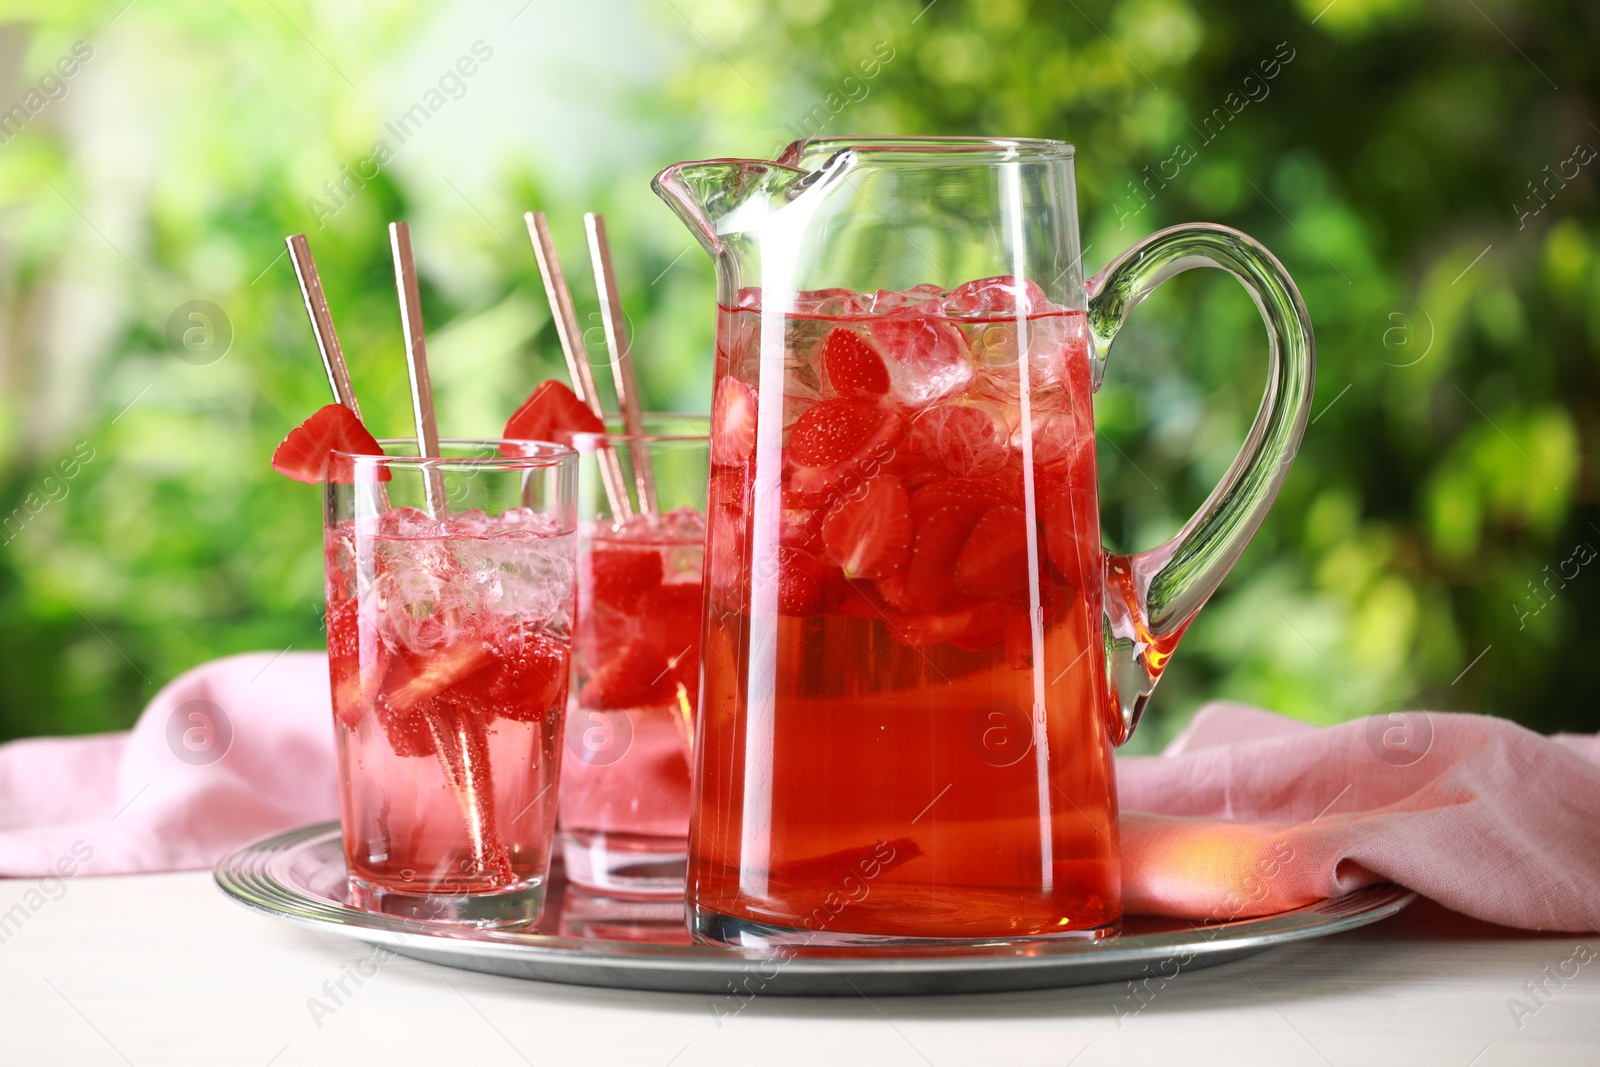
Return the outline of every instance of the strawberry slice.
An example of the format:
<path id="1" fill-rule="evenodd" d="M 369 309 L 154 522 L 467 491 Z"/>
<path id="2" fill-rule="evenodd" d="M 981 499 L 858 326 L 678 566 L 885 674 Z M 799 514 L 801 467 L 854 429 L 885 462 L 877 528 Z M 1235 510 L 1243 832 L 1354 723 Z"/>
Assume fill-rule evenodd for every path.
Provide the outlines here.
<path id="1" fill-rule="evenodd" d="M 426 712 L 414 709 L 403 713 L 395 709 L 385 701 L 380 700 L 377 705 L 377 714 L 391 748 L 395 755 L 403 758 L 434 756 L 437 751 L 437 745 Z"/>
<path id="2" fill-rule="evenodd" d="M 912 530 L 908 496 L 902 484 L 893 475 L 880 475 L 868 480 L 860 491 L 839 502 L 828 514 L 822 525 L 822 540 L 827 560 L 840 567 L 846 579 L 882 578 L 901 569 L 909 553 Z"/>
<path id="3" fill-rule="evenodd" d="M 903 568 L 876 581 L 875 587 L 878 594 L 889 606 L 900 611 L 911 611 L 916 605 L 916 600 L 910 592 L 908 587 L 907 568 Z"/>
<path id="4" fill-rule="evenodd" d="M 663 570 L 660 553 L 653 549 L 602 547 L 597 545 L 591 549 L 590 558 L 594 600 L 631 614 L 638 605 L 640 598 L 661 585 Z"/>
<path id="5" fill-rule="evenodd" d="M 833 609 L 844 599 L 845 587 L 837 572 L 805 550 L 779 545 L 777 554 L 779 577 L 778 597 L 780 615 L 796 617 L 807 617 L 822 614 Z"/>
<path id="6" fill-rule="evenodd" d="M 637 619 L 640 636 L 665 658 L 670 670 L 669 678 L 675 693 L 678 686 L 682 686 L 684 695 L 692 705 L 697 701 L 698 691 L 702 612 L 702 584 L 697 581 L 665 584 L 640 599 Z"/>
<path id="7" fill-rule="evenodd" d="M 891 389 L 897 399 L 908 406 L 919 407 L 956 394 L 967 388 L 977 374 L 969 358 L 968 346 L 962 334 L 941 318 L 912 314 L 897 314 L 879 317 L 871 325 L 872 336 L 878 347 L 890 360 Z"/>
<path id="8" fill-rule="evenodd" d="M 439 694 L 488 666 L 492 658 L 490 650 L 475 636 L 465 636 L 435 652 L 425 653 L 406 653 L 396 657 L 385 680 L 384 690 L 378 699 L 400 714 L 409 713 Z"/>
<path id="9" fill-rule="evenodd" d="M 671 665 L 661 653 L 642 640 L 629 642 L 622 652 L 589 677 L 580 692 L 579 703 L 586 708 L 604 710 L 637 708 L 658 706 L 673 700 L 676 694 L 676 685 L 671 675 Z"/>
<path id="10" fill-rule="evenodd" d="M 712 407 L 711 432 L 711 456 L 713 464 L 721 466 L 739 466 L 747 462 L 754 451 L 757 409 L 755 392 L 749 385 L 734 378 L 724 377 L 718 384 Z"/>
<path id="11" fill-rule="evenodd" d="M 383 450 L 354 413 L 343 404 L 331 404 L 323 407 L 289 433 L 274 451 L 271 461 L 273 469 L 295 480 L 317 485 L 325 481 L 351 485 L 354 480 L 353 464 L 347 460 L 335 459 L 334 453 L 383 456 Z M 391 480 L 390 470 L 379 465 L 377 476 L 380 481 Z"/>
<path id="12" fill-rule="evenodd" d="M 825 514 L 818 510 L 806 507 L 798 494 L 784 489 L 785 505 L 780 515 L 779 542 L 784 545 L 803 549 L 814 554 L 821 552 L 820 542 Z"/>
<path id="13" fill-rule="evenodd" d="M 520 623 L 504 632 L 493 635 L 487 643 L 496 661 L 495 675 L 486 688 L 485 695 L 499 717 L 521 722 L 538 722 L 565 705 L 570 665 L 571 644 L 541 628 L 525 623 Z"/>
<path id="14" fill-rule="evenodd" d="M 992 597 L 1009 597 L 1028 589 L 1028 524 L 1023 509 L 1010 505 L 1002 505 L 990 509 L 979 519 L 956 559 L 953 577 L 954 588 L 969 594 Z"/>
<path id="15" fill-rule="evenodd" d="M 789 455 L 798 465 L 820 468 L 832 467 L 847 462 L 860 454 L 864 440 L 873 434 L 883 420 L 884 413 L 872 404 L 842 398 L 822 401 L 804 412 L 794 424 L 789 443 Z"/>
<path id="16" fill-rule="evenodd" d="M 430 719 L 445 714 L 451 702 L 440 698 L 446 690 L 480 671 L 491 663 L 491 653 L 477 638 L 464 638 L 434 654 L 402 654 L 394 658 L 375 703 L 377 715 L 395 754 L 401 757 L 424 757 L 436 754 L 437 746 Z"/>
<path id="17" fill-rule="evenodd" d="M 936 481 L 947 478 L 948 474 L 942 466 L 922 453 L 908 447 L 895 449 L 889 459 L 882 464 L 879 469 L 898 478 L 909 492 Z"/>
<path id="18" fill-rule="evenodd" d="M 749 493 L 749 475 L 747 471 L 739 469 L 720 469 L 712 472 L 709 482 L 708 495 L 708 502 L 711 508 L 723 508 L 737 512 L 744 512 Z"/>
<path id="19" fill-rule="evenodd" d="M 336 598 L 330 595 L 326 623 L 328 655 L 334 710 L 340 721 L 351 730 L 357 730 L 370 704 L 371 693 L 367 692 L 366 678 L 361 668 L 361 639 L 359 601 L 353 596 Z"/>
<path id="20" fill-rule="evenodd" d="M 1066 583 L 1077 588 L 1084 588 L 1086 579 L 1094 573 L 1096 551 L 1093 545 L 1080 544 L 1080 533 L 1088 537 L 1092 528 L 1085 519 L 1080 524 L 1072 506 L 1074 498 L 1084 500 L 1088 490 L 1059 488 L 1047 492 L 1042 500 L 1040 520 L 1046 554 L 1052 565 Z"/>
<path id="21" fill-rule="evenodd" d="M 553 379 L 541 383 L 509 419 L 503 431 L 503 437 L 512 440 L 547 441 L 570 446 L 573 433 L 605 433 L 605 427 L 600 418 L 564 383 Z M 500 449 L 502 456 L 518 456 L 521 452 L 512 446 L 502 445 Z"/>
<path id="22" fill-rule="evenodd" d="M 957 559 L 981 516 L 972 507 L 959 504 L 948 504 L 936 508 L 917 524 L 911 559 L 907 565 L 905 593 L 909 602 L 933 605 L 955 590 L 954 571 Z"/>
<path id="23" fill-rule="evenodd" d="M 876 349 L 856 332 L 841 326 L 833 329 L 824 340 L 822 351 L 823 367 L 831 387 L 842 397 L 869 400 L 880 398 L 888 392 L 890 383 L 887 367 Z"/>
<path id="24" fill-rule="evenodd" d="M 701 636 L 702 602 L 702 587 L 700 581 L 665 584 L 639 598 L 637 618 L 640 636 L 676 667 L 680 662 L 697 657 Z"/>
<path id="25" fill-rule="evenodd" d="M 1014 487 L 1002 478 L 986 479 L 947 479 L 931 483 L 917 490 L 911 500 L 911 513 L 914 525 L 919 528 L 929 515 L 942 507 L 957 506 L 972 512 L 974 521 L 990 508 L 1003 504 L 1014 504 L 1023 497 L 1020 484 Z"/>
<path id="26" fill-rule="evenodd" d="M 837 398 L 820 402 L 803 413 L 795 423 L 789 436 L 788 457 L 798 466 L 790 478 L 789 487 L 808 503 L 820 503 L 852 478 L 869 477 L 894 457 L 894 446 L 904 434 L 906 424 L 898 415 L 866 402 Z"/>

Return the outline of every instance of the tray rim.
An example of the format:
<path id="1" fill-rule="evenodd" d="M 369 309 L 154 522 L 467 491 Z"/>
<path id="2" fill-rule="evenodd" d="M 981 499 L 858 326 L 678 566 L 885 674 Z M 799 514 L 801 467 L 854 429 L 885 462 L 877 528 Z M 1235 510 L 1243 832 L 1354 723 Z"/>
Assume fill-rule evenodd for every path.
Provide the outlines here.
<path id="1" fill-rule="evenodd" d="M 223 893 L 244 907 L 291 923 L 397 949 L 511 959 L 572 968 L 616 967 L 630 970 L 723 973 L 731 969 L 781 960 L 786 973 L 825 975 L 1009 972 L 1069 966 L 1073 959 L 1133 962 L 1185 950 L 1193 957 L 1244 954 L 1275 946 L 1352 930 L 1395 915 L 1418 898 L 1415 892 L 1392 883 L 1380 883 L 1273 915 L 1150 934 L 1120 935 L 1098 941 L 1002 940 L 993 945 L 895 946 L 856 955 L 813 955 L 694 945 L 659 945 L 620 941 L 597 942 L 554 935 L 478 929 L 457 929 L 356 909 L 283 884 L 263 871 L 270 861 L 292 851 L 317 849 L 340 835 L 337 819 L 264 836 L 227 852 L 213 868 L 213 881 Z"/>

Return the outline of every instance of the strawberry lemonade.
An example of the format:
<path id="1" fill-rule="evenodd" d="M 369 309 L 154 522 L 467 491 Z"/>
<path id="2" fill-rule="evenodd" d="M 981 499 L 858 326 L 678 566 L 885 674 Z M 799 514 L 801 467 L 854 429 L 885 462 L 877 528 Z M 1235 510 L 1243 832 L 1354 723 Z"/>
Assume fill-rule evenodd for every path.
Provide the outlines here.
<path id="1" fill-rule="evenodd" d="M 722 942 L 758 937 L 821 944 L 888 936 L 1100 936 L 1113 930 L 1121 908 L 1109 742 L 1098 717 L 1104 704 L 1100 559 L 1087 328 L 1084 313 L 1052 306 L 1035 284 L 991 277 L 947 291 L 932 286 L 869 295 L 837 290 L 795 294 L 792 308 L 763 311 L 758 289 L 719 309 L 709 512 L 707 624 L 690 869 L 691 921 L 697 936 Z M 774 319 L 781 321 L 781 368 L 776 363 Z"/>
<path id="2" fill-rule="evenodd" d="M 567 877 L 575 886 L 615 896 L 681 898 L 684 892 L 690 800 L 691 752 L 699 684 L 709 440 L 704 416 L 644 415 L 640 433 L 577 433 L 579 530 L 578 627 L 574 648 L 575 674 L 560 791 L 560 834 Z M 607 482 L 606 466 L 614 461 L 616 474 Z"/>
<path id="3" fill-rule="evenodd" d="M 687 848 L 691 742 L 698 692 L 705 523 L 700 512 L 685 506 L 662 515 L 643 515 L 593 531 L 581 556 L 576 698 L 568 720 L 568 746 L 561 787 L 561 834 L 568 878 L 579 886 L 616 895 L 682 895 Z"/>
<path id="4" fill-rule="evenodd" d="M 342 828 L 352 896 L 364 907 L 417 918 L 499 925 L 536 919 L 553 844 L 561 738 L 570 675 L 574 593 L 574 523 L 555 499 L 559 474 L 546 478 L 496 454 L 489 441 L 486 459 L 432 461 L 451 495 L 472 506 L 437 517 L 402 502 L 421 476 L 416 459 L 357 457 L 354 484 L 329 484 L 326 534 L 327 628 L 338 760 Z M 573 453 L 553 446 L 528 446 L 560 454 L 569 475 Z"/>

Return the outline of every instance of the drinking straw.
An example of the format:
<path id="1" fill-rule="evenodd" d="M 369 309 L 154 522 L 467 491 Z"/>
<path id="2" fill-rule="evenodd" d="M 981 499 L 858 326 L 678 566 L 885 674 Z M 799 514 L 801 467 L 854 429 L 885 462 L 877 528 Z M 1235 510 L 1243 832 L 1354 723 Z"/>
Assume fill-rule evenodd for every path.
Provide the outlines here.
<path id="1" fill-rule="evenodd" d="M 571 295 L 543 212 L 525 212 L 525 221 L 534 250 L 561 346 L 575 393 L 597 417 L 604 417 Z M 613 515 L 617 521 L 625 522 L 632 517 L 632 509 L 625 482 L 615 453 L 603 442 L 597 457 L 603 486 Z"/>
<path id="2" fill-rule="evenodd" d="M 419 458 L 438 457 L 440 453 L 435 413 L 426 358 L 424 332 L 417 278 L 407 223 L 395 222 L 389 225 L 390 238 L 407 364 L 409 373 Z M 432 518 L 441 519 L 447 515 L 448 507 L 441 475 L 437 469 L 428 467 L 424 480 L 427 510 Z"/>
<path id="3" fill-rule="evenodd" d="M 359 408 L 328 305 L 306 237 L 302 233 L 286 237 L 287 247 L 319 351 L 335 401 L 347 407 L 360 419 Z"/>
<path id="4" fill-rule="evenodd" d="M 635 484 L 641 511 L 649 516 L 657 512 L 657 503 L 653 474 L 646 447 L 637 438 L 644 433 L 635 372 L 628 344 L 624 314 L 616 281 L 603 217 L 597 213 L 585 213 L 591 263 L 600 302 L 603 330 L 609 355 L 613 379 L 626 433 L 631 437 L 630 448 Z"/>
<path id="5" fill-rule="evenodd" d="M 296 234 L 285 238 L 288 250 L 334 400 L 348 408 L 360 419 L 359 405 L 331 316 L 331 312 L 305 234 Z M 381 483 L 374 483 L 378 511 L 388 510 L 387 492 Z"/>
<path id="6" fill-rule="evenodd" d="M 426 717 L 444 774 L 465 823 L 478 871 L 509 881 L 515 878 L 508 854 L 498 831 L 486 725 L 479 716 L 440 700 L 438 709 L 429 712 Z M 424 459 L 440 455 L 435 412 L 427 364 L 418 283 L 407 223 L 394 222 L 389 229 L 416 428 L 419 456 Z M 442 521 L 448 517 L 448 503 L 439 470 L 425 463 L 425 494 L 429 516 Z"/>

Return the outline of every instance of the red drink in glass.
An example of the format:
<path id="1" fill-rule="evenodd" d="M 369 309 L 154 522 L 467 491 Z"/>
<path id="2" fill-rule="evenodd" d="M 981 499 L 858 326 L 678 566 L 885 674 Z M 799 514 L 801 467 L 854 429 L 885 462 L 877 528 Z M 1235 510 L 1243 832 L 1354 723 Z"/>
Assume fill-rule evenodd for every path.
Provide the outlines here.
<path id="1" fill-rule="evenodd" d="M 326 529 L 328 643 L 340 782 L 341 821 L 352 895 L 363 906 L 411 917 L 494 925 L 536 919 L 552 848 L 562 729 L 570 675 L 574 556 L 573 525 L 532 507 L 512 507 L 495 516 L 476 509 L 435 519 L 413 507 L 392 507 L 379 513 L 337 518 Z M 483 470 L 469 476 L 480 485 L 511 472 Z M 352 499 L 363 487 L 340 487 L 329 498 Z M 385 491 L 398 496 L 404 489 L 398 476 Z"/>
<path id="2" fill-rule="evenodd" d="M 1026 317 L 1014 313 L 1010 279 L 987 279 L 952 292 L 796 294 L 797 310 L 783 317 L 785 363 L 777 399 L 762 394 L 759 293 L 720 310 L 711 489 L 710 590 L 691 882 L 703 932 L 726 939 L 722 925 L 806 932 L 819 944 L 860 935 L 988 938 L 1107 931 L 1120 916 L 1120 886 L 1101 635 L 1101 600 L 1090 372 L 1084 313 L 1052 307 L 1034 288 Z M 780 406 L 785 429 L 777 463 L 760 464 L 747 426 Z"/>
<path id="3" fill-rule="evenodd" d="M 703 418 L 651 415 L 644 420 L 652 435 L 575 435 L 579 459 L 580 540 L 575 674 L 560 792 L 560 824 L 567 878 L 576 886 L 616 896 L 682 896 L 687 858 L 691 751 L 698 691 L 708 445 Z M 614 456 L 630 493 L 629 514 L 618 517 L 600 487 L 601 464 Z M 636 488 L 643 483 L 649 487 L 642 506 Z"/>

